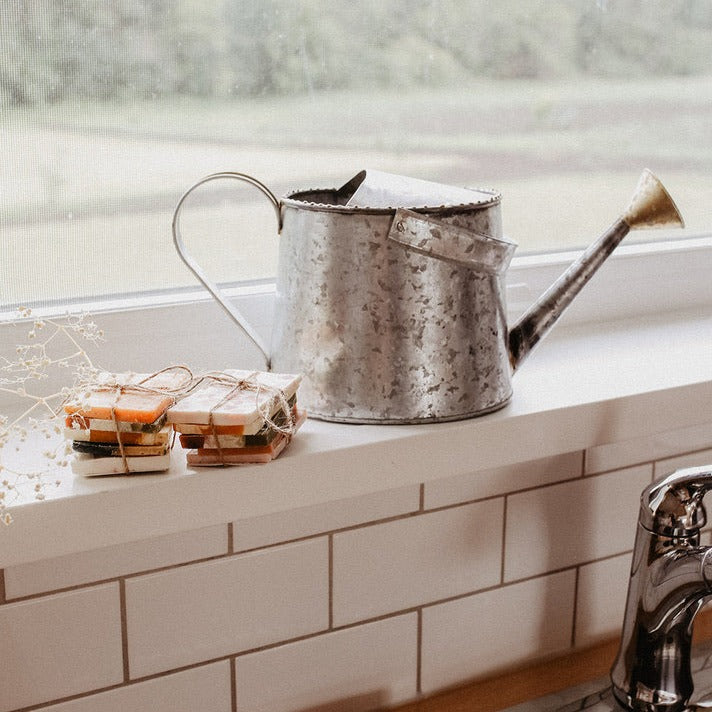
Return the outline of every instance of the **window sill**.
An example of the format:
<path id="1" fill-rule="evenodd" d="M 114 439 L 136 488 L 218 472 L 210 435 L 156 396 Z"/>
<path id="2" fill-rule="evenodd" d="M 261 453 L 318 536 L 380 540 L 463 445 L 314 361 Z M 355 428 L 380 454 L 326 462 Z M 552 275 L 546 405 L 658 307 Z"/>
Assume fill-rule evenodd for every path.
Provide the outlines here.
<path id="1" fill-rule="evenodd" d="M 0 530 L 0 567 L 291 509 L 505 465 L 708 422 L 712 400 L 712 315 L 706 309 L 585 326 L 558 328 L 531 356 L 514 378 L 515 395 L 506 408 L 484 417 L 450 423 L 404 426 L 350 425 L 309 420 L 284 454 L 269 465 L 187 470 L 180 448 L 173 449 L 171 472 L 158 475 L 85 479 L 63 474 L 58 487 L 49 486 L 46 500 L 38 503 L 28 491 L 12 509 L 14 524 Z"/>

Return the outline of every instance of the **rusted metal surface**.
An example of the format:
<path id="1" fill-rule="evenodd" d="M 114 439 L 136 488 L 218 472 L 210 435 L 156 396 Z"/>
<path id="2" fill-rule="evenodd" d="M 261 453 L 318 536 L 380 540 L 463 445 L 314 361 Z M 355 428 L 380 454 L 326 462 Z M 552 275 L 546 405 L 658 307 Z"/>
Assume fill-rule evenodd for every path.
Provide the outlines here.
<path id="1" fill-rule="evenodd" d="M 642 173 L 630 202 L 621 217 L 629 225 L 631 229 L 684 227 L 684 221 L 674 201 L 660 181 L 653 173 L 646 169 Z"/>

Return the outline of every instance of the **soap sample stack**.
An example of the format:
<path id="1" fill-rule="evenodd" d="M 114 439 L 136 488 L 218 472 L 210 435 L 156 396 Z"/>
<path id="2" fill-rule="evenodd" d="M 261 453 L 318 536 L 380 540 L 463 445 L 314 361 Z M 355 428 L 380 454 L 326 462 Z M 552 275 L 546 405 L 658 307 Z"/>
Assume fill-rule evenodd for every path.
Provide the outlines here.
<path id="1" fill-rule="evenodd" d="M 296 431 L 306 418 L 306 413 L 297 409 L 297 390 L 302 377 L 296 375 L 261 372 L 257 373 L 244 370 L 227 370 L 223 373 L 230 381 L 206 379 L 203 385 L 172 407 L 168 413 L 168 421 L 180 434 L 180 444 L 189 451 L 185 455 L 189 466 L 225 465 L 269 462 L 282 452 Z M 285 400 L 288 412 L 284 408 Z"/>
<path id="2" fill-rule="evenodd" d="M 167 423 L 167 410 L 175 400 L 168 392 L 179 385 L 182 375 L 169 372 L 149 376 L 145 374 L 116 374 L 92 387 L 80 402 L 66 404 L 66 436 L 71 440 L 75 454 L 71 464 L 74 473 L 86 476 L 106 475 L 164 471 L 169 469 L 172 429 Z"/>

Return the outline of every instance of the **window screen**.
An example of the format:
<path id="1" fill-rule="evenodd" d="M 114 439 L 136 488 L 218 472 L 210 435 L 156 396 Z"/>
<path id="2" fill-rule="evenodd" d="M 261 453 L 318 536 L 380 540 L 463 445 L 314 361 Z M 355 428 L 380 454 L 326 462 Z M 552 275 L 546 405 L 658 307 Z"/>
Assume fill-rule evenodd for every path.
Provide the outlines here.
<path id="1" fill-rule="evenodd" d="M 588 243 L 622 211 L 643 167 L 658 173 L 679 203 L 692 235 L 707 231 L 712 222 L 707 206 L 712 185 L 712 5 L 706 0 L 362 0 L 2 0 L 0 10 L 0 310 L 19 304 L 61 303 L 110 295 L 185 289 L 198 284 L 173 251 L 171 233 L 172 210 L 183 191 L 205 174 L 226 169 L 250 173 L 279 195 L 291 189 L 338 186 L 366 167 L 464 186 L 494 187 L 503 193 L 503 226 L 524 252 L 566 249 Z M 268 279 L 275 273 L 277 237 L 272 208 L 256 190 L 231 184 L 210 184 L 194 195 L 184 213 L 184 233 L 190 250 L 215 280 L 230 283 Z"/>

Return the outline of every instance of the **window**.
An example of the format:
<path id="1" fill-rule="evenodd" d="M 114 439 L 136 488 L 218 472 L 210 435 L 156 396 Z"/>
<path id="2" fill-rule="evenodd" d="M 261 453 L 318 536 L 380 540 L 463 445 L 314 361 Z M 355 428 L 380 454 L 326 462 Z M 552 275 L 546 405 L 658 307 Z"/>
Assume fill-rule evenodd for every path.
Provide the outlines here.
<path id="1" fill-rule="evenodd" d="M 235 170 L 253 174 L 279 195 L 293 188 L 338 186 L 365 166 L 457 185 L 489 185 L 503 192 L 504 230 L 521 245 L 519 254 L 574 248 L 590 241 L 622 210 L 643 166 L 658 172 L 683 210 L 691 237 L 708 233 L 712 224 L 707 206 L 712 183 L 712 74 L 712 6 L 705 0 L 532 0 L 361 0 L 120 0 L 112 3 L 87 0 L 4 0 L 0 5 L 0 201 L 0 312 L 22 304 L 50 305 L 145 293 L 153 296 L 195 289 L 197 283 L 172 249 L 170 223 L 176 200 L 195 180 L 214 171 Z M 277 241 L 272 210 L 257 192 L 216 183 L 200 191 L 186 210 L 184 230 L 192 252 L 215 280 L 227 283 L 258 282 L 274 276 Z M 649 232 L 636 239 L 660 239 Z"/>

